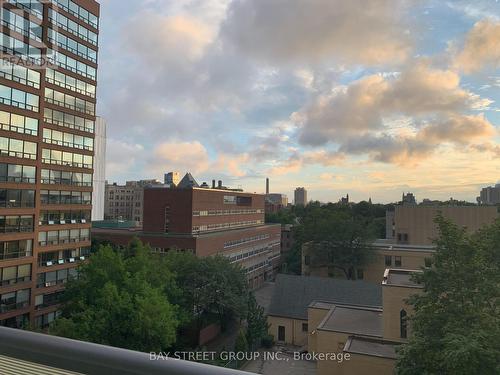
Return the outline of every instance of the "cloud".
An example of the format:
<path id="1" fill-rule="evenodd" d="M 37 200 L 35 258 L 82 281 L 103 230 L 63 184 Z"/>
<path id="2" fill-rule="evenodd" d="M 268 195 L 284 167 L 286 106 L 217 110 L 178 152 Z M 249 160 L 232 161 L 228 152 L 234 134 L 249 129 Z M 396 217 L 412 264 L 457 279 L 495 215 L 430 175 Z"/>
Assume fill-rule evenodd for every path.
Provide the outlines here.
<path id="1" fill-rule="evenodd" d="M 470 149 L 477 152 L 482 153 L 487 153 L 491 154 L 494 158 L 500 158 L 500 145 L 489 142 L 485 143 L 479 144 L 474 144 L 470 146 Z"/>
<path id="2" fill-rule="evenodd" d="M 405 17 L 409 1 L 374 0 L 370 1 L 356 0 L 345 1 L 341 0 L 285 0 L 259 1 L 241 0 L 230 3 L 227 17 L 221 28 L 221 40 L 250 56 L 272 62 L 287 63 L 291 61 L 310 62 L 332 58 L 340 62 L 359 64 L 399 63 L 406 59 L 411 50 L 411 42 L 405 30 L 407 26 Z"/>
<path id="3" fill-rule="evenodd" d="M 185 15 L 166 16 L 155 13 L 151 10 L 144 10 L 134 17 L 134 18 L 123 30 L 125 37 L 125 42 L 133 53 L 147 55 L 149 65 L 172 64 L 182 64 L 199 59 L 203 54 L 205 49 L 213 39 L 213 31 L 206 25 L 196 18 Z"/>
<path id="4" fill-rule="evenodd" d="M 127 174 L 133 165 L 144 157 L 144 147 L 140 144 L 126 142 L 112 138 L 108 138 L 106 148 L 106 172 L 107 176 L 121 174 Z"/>
<path id="5" fill-rule="evenodd" d="M 468 115 L 463 112 L 486 107 L 492 102 L 460 87 L 460 77 L 454 71 L 432 68 L 426 60 L 419 60 L 397 75 L 372 75 L 366 76 L 346 86 L 339 87 L 330 93 L 318 96 L 313 102 L 291 117 L 299 129 L 299 140 L 302 145 L 317 146 L 331 144 L 339 145 L 338 152 L 349 154 L 369 154 L 373 160 L 390 163 L 414 163 L 426 157 L 443 142 L 465 144 L 476 138 L 492 137 L 495 133 L 494 126 L 482 115 Z M 405 123 L 403 131 L 393 131 L 389 124 L 399 122 Z"/>
<path id="6" fill-rule="evenodd" d="M 476 22 L 467 35 L 465 41 L 462 51 L 456 56 L 455 63 L 457 67 L 467 73 L 472 73 L 487 68 L 494 69 L 500 67 L 500 21 L 492 19 L 485 19 Z"/>
<path id="7" fill-rule="evenodd" d="M 210 162 L 207 150 L 199 141 L 185 142 L 178 142 L 172 141 L 159 144 L 153 151 L 153 157 L 150 161 L 151 170 L 161 173 L 163 171 L 173 169 L 173 170 L 188 171 L 195 173 L 200 173 L 205 171 L 208 169 Z"/>
<path id="8" fill-rule="evenodd" d="M 451 142 L 459 144 L 468 144 L 477 139 L 494 137 L 497 133 L 497 131 L 493 125 L 485 118 L 483 114 L 480 114 L 475 116 L 471 115 L 457 116 L 453 116 L 441 122 L 424 127 L 420 132 L 418 136 L 427 142 L 433 144 L 439 144 L 442 142 Z"/>

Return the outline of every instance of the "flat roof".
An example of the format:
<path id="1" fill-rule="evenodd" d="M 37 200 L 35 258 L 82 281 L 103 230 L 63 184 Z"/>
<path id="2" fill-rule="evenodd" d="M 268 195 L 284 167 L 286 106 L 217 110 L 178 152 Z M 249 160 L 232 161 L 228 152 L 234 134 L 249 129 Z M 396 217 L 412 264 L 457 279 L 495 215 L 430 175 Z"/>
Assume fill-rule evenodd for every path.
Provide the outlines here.
<path id="1" fill-rule="evenodd" d="M 344 348 L 344 352 L 358 354 L 380 357 L 382 358 L 395 359 L 397 358 L 396 351 L 396 346 L 400 345 L 400 343 L 384 340 L 380 340 L 368 338 L 352 336 L 347 341 Z"/>
<path id="2" fill-rule="evenodd" d="M 376 308 L 353 306 L 340 306 L 336 305 L 332 310 L 325 318 L 317 329 L 364 335 L 369 336 L 382 337 L 383 326 L 382 317 L 382 308 Z"/>
<path id="3" fill-rule="evenodd" d="M 392 251 L 403 251 L 424 252 L 435 252 L 435 245 L 414 245 L 398 244 L 395 239 L 376 239 L 372 244 L 373 247 L 378 248 L 385 250 Z"/>
<path id="4" fill-rule="evenodd" d="M 419 288 L 423 288 L 423 285 L 419 284 L 412 280 L 412 276 L 417 273 L 423 272 L 418 270 L 394 269 L 386 269 L 383 280 L 382 285 L 397 286 L 410 287 Z"/>

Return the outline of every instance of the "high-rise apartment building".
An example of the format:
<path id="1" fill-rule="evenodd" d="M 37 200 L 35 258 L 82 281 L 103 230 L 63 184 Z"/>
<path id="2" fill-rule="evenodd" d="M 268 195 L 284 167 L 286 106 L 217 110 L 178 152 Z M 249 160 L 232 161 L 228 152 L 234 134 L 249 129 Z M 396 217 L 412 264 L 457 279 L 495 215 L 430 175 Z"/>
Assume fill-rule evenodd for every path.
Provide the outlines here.
<path id="1" fill-rule="evenodd" d="M 164 183 L 170 187 L 176 187 L 179 183 L 181 179 L 180 172 L 169 172 L 164 175 Z"/>
<path id="2" fill-rule="evenodd" d="M 481 204 L 489 205 L 493 205 L 500 204 L 500 183 L 493 186 L 486 187 L 481 190 L 480 195 L 478 198 L 478 202 Z"/>
<path id="3" fill-rule="evenodd" d="M 299 187 L 295 189 L 294 194 L 294 204 L 297 205 L 303 205 L 303 206 L 307 205 L 308 200 L 307 199 L 307 190 L 303 187 Z"/>
<path id="4" fill-rule="evenodd" d="M 46 326 L 58 314 L 58 302 L 65 282 L 76 273 L 76 266 L 88 256 L 90 251 L 90 230 L 96 96 L 99 4 L 93 0 L 7 0 L 0 3 L 2 23 L 0 74 L 0 326 L 20 327 L 30 323 L 38 327 Z"/>
<path id="5" fill-rule="evenodd" d="M 160 185 L 160 182 L 154 179 L 149 180 L 131 181 L 127 181 L 125 185 L 119 185 L 115 183 L 111 184 L 106 184 L 105 188 L 104 203 L 104 219 L 109 220 L 113 220 L 134 221 L 136 226 L 142 226 L 143 218 L 143 210 L 144 188 L 149 185 Z"/>

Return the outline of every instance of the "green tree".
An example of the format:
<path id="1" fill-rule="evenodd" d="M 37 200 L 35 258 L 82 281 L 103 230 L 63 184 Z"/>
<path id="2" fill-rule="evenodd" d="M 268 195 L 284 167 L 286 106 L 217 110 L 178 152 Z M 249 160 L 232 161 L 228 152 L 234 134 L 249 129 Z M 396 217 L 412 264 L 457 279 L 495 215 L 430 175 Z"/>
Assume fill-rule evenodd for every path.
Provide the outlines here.
<path id="1" fill-rule="evenodd" d="M 248 350 L 248 344 L 245 333 L 243 329 L 240 329 L 240 330 L 236 339 L 234 351 L 237 352 L 247 352 Z"/>
<path id="2" fill-rule="evenodd" d="M 336 269 L 341 271 L 347 279 L 356 279 L 355 269 L 361 267 L 371 261 L 373 254 L 370 244 L 376 237 L 372 227 L 366 218 L 353 215 L 348 208 L 339 211 L 319 209 L 308 217 L 304 224 L 305 240 L 311 242 L 310 250 L 311 264 L 314 267 L 327 267 L 330 273 L 334 273 Z"/>
<path id="3" fill-rule="evenodd" d="M 176 318 L 176 308 L 168 302 L 161 288 L 151 284 L 143 270 L 149 267 L 150 260 L 143 257 L 144 264 L 140 264 L 140 260 L 133 257 L 127 259 L 107 245 L 100 248 L 96 254 L 91 257 L 88 263 L 80 267 L 78 279 L 70 280 L 65 290 L 63 301 L 62 316 L 48 329 L 51 334 L 141 351 L 160 351 L 169 348 L 175 341 L 178 322 Z M 139 254 L 145 249 L 138 249 Z"/>
<path id="4" fill-rule="evenodd" d="M 177 302 L 183 311 L 183 322 L 190 322 L 195 319 L 199 329 L 213 318 L 220 323 L 224 330 L 229 321 L 237 317 L 242 318 L 246 317 L 248 288 L 245 274 L 240 266 L 231 263 L 227 258 L 219 256 L 200 258 L 192 254 L 172 251 L 165 256 L 165 266 L 174 271 L 176 280 L 181 290 L 179 296 L 173 300 Z"/>
<path id="5" fill-rule="evenodd" d="M 432 268 L 425 269 L 419 279 L 425 286 L 424 293 L 412 297 L 409 301 L 415 309 L 412 321 L 412 334 L 408 343 L 402 346 L 397 363 L 397 372 L 402 375 L 433 374 L 455 375 L 478 374 L 500 374 L 500 221 L 472 235 L 441 217 L 436 220 L 441 234 L 436 242 L 437 247 Z"/>
<path id="6" fill-rule="evenodd" d="M 260 343 L 260 340 L 268 335 L 268 331 L 269 325 L 268 325 L 266 316 L 265 316 L 263 307 L 259 306 L 257 302 L 253 293 L 250 293 L 248 299 L 247 327 L 246 334 L 246 338 L 249 346 L 253 348 Z"/>

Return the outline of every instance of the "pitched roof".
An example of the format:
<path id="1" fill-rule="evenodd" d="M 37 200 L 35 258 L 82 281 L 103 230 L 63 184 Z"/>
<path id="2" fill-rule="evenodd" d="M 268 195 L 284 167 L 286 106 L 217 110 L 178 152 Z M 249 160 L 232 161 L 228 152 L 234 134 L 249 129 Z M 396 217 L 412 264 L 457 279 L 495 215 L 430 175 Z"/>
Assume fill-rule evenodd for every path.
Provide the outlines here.
<path id="1" fill-rule="evenodd" d="M 307 308 L 314 301 L 325 301 L 342 304 L 369 306 L 379 307 L 382 306 L 382 285 L 356 280 L 357 281 L 339 279 L 305 276 L 278 274 L 276 278 L 275 286 L 268 314 L 270 315 L 307 320 Z"/>
<path id="2" fill-rule="evenodd" d="M 185 175 L 182 179 L 177 186 L 179 188 L 186 188 L 199 187 L 198 183 L 196 181 L 192 175 L 189 172 L 185 174 Z"/>

